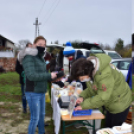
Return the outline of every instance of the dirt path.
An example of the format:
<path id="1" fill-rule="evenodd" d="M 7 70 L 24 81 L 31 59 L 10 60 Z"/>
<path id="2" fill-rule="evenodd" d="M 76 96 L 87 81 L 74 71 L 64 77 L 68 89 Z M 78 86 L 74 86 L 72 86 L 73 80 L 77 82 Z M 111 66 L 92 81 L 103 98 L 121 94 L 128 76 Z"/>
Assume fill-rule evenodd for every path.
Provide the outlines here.
<path id="1" fill-rule="evenodd" d="M 27 134 L 27 132 L 30 116 L 29 109 L 27 114 L 23 114 L 22 111 L 22 106 L 20 102 L 18 103 L 4 102 L 0 102 L 0 134 Z M 45 120 L 46 122 L 51 120 L 51 118 L 47 116 L 46 116 Z M 37 129 L 36 134 L 38 131 Z"/>

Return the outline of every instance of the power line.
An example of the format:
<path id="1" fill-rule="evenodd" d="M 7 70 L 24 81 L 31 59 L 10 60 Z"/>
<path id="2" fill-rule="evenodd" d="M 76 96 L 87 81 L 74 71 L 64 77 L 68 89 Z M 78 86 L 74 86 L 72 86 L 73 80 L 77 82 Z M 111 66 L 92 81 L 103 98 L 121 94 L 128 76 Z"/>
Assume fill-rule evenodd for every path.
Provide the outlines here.
<path id="1" fill-rule="evenodd" d="M 55 10 L 60 2 L 60 0 L 59 0 L 55 7 L 50 14 L 46 20 L 43 25 L 44 27 L 44 24 L 48 21 L 52 14 Z"/>
<path id="2" fill-rule="evenodd" d="M 40 14 L 41 13 L 46 2 L 46 0 L 45 0 L 37 16 L 38 18 Z"/>
<path id="3" fill-rule="evenodd" d="M 55 4 L 56 4 L 57 0 L 55 0 L 52 4 L 47 13 L 45 14 L 43 19 L 41 20 L 44 21 L 44 20 L 49 13 L 50 11 L 51 13 L 51 10 Z"/>

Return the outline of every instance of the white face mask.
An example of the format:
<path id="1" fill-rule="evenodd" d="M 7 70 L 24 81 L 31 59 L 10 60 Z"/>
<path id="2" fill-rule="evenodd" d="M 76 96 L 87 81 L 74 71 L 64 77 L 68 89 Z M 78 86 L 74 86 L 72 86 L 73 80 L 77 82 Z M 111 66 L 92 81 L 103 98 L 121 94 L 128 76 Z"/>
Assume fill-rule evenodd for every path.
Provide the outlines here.
<path id="1" fill-rule="evenodd" d="M 80 82 L 86 82 L 90 81 L 90 78 L 87 78 L 82 81 Z"/>

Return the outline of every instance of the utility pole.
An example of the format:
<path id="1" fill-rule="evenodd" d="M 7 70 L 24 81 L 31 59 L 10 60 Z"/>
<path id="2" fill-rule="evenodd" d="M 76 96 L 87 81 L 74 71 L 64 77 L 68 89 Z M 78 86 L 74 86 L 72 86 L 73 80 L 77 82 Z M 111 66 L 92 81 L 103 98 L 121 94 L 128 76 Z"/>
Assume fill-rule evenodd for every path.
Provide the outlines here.
<path id="1" fill-rule="evenodd" d="M 38 18 L 36 18 L 35 21 L 36 22 L 32 25 L 35 25 L 35 39 L 38 35 L 39 37 L 39 25 L 41 25 L 41 23 L 38 23 Z"/>

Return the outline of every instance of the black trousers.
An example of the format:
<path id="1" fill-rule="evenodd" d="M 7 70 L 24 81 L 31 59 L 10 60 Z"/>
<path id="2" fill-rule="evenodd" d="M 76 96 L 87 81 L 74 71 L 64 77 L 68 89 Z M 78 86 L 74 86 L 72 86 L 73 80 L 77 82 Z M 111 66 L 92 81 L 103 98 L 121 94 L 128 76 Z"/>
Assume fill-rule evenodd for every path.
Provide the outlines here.
<path id="1" fill-rule="evenodd" d="M 123 122 L 126 122 L 124 121 L 128 118 L 127 117 L 129 110 L 129 108 L 126 109 L 126 110 L 120 113 L 116 114 L 109 113 L 107 110 L 106 119 L 106 127 L 113 128 L 111 127 L 117 126 L 121 126 Z"/>

